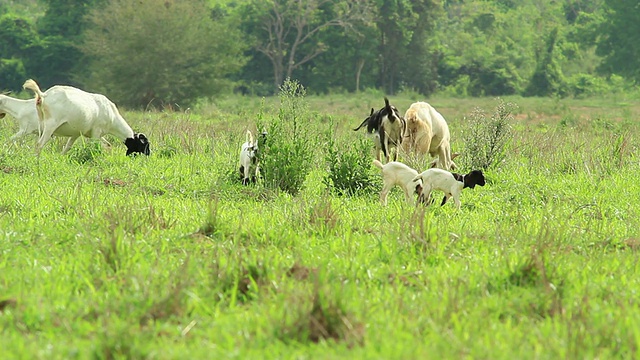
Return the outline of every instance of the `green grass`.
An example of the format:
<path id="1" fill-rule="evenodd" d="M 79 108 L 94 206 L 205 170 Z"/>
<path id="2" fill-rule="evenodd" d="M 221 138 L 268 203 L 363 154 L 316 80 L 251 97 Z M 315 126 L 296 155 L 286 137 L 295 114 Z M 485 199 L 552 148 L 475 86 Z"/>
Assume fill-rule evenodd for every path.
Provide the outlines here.
<path id="1" fill-rule="evenodd" d="M 404 203 L 399 188 L 390 194 L 388 208 L 379 205 L 378 190 L 352 197 L 335 197 L 322 185 L 327 169 L 320 135 L 316 160 L 301 192 L 296 197 L 260 185 L 243 188 L 235 171 L 245 130 L 254 126 L 261 107 L 267 115 L 277 113 L 277 99 L 229 98 L 184 112 L 123 112 L 132 126 L 150 137 L 152 157 L 126 158 L 124 145 L 113 139 L 110 149 L 78 141 L 70 154 L 61 156 L 62 140 L 50 142 L 38 158 L 33 152 L 33 136 L 17 145 L 4 145 L 0 151 L 0 350 L 4 359 L 235 358 L 372 358 L 395 359 L 428 358 L 636 358 L 640 337 L 638 254 L 640 247 L 640 199 L 637 103 L 623 98 L 620 105 L 599 99 L 569 100 L 505 98 L 521 107 L 514 123 L 514 136 L 504 163 L 487 171 L 488 185 L 463 191 L 461 212 L 451 205 L 416 209 Z M 337 124 L 336 137 L 348 141 L 365 136 L 350 130 L 361 122 L 371 109 L 384 105 L 380 94 L 309 97 L 311 130 L 323 135 L 330 119 Z M 489 111 L 495 106 L 495 99 L 430 99 L 450 122 L 454 151 L 465 152 L 460 140 L 467 116 L 476 105 Z M 0 141 L 6 141 L 18 129 L 11 118 L 1 120 Z M 390 99 L 403 111 L 416 98 L 408 96 Z"/>

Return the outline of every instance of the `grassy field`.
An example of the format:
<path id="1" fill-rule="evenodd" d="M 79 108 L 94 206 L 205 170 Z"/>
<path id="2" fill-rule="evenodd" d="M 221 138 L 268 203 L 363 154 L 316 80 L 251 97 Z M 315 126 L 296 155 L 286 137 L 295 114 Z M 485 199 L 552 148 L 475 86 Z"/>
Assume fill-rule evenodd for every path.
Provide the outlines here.
<path id="1" fill-rule="evenodd" d="M 640 340 L 639 267 L 640 231 L 639 101 L 622 97 L 576 100 L 505 98 L 519 107 L 512 124 L 514 133 L 503 161 L 486 171 L 488 185 L 463 192 L 460 212 L 451 205 L 415 208 L 405 203 L 398 188 L 390 194 L 387 208 L 378 204 L 379 178 L 375 189 L 352 196 L 338 196 L 326 188 L 325 136 L 328 127 L 341 145 L 359 141 L 365 135 L 351 131 L 373 108 L 383 107 L 382 94 L 307 97 L 306 126 L 313 135 L 317 149 L 303 187 L 295 196 L 261 184 L 243 187 L 234 173 L 245 130 L 277 116 L 280 99 L 223 98 L 178 112 L 122 112 L 134 129 L 148 134 L 152 147 L 151 157 L 126 158 L 125 147 L 113 138 L 111 148 L 78 141 L 71 153 L 61 156 L 62 140 L 53 140 L 38 157 L 34 153 L 35 136 L 15 145 L 4 144 L 0 155 L 0 357 L 4 359 L 210 359 L 233 358 L 331 359 L 340 358 L 394 359 L 443 358 L 532 359 L 636 358 Z M 464 137 L 470 114 L 477 106 L 489 112 L 496 106 L 496 99 L 435 99 L 428 99 L 449 121 L 455 151 L 463 153 L 457 163 L 465 166 Z M 5 142 L 18 128 L 8 117 L 0 121 L 0 141 Z M 407 95 L 390 98 L 402 113 L 418 97 Z"/>

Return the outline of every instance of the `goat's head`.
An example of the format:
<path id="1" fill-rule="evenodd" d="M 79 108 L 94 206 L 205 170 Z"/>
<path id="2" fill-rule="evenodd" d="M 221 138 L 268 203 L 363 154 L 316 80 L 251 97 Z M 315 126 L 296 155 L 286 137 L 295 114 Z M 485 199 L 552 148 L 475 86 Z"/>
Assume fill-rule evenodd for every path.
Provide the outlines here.
<path id="1" fill-rule="evenodd" d="M 476 185 L 480 186 L 484 186 L 485 184 L 485 179 L 484 175 L 481 170 L 474 170 L 465 175 L 464 177 L 463 184 L 464 182 L 463 188 L 467 188 L 468 187 L 473 189 Z"/>
<path id="2" fill-rule="evenodd" d="M 146 155 L 150 155 L 149 142 L 146 136 L 142 133 L 137 133 L 139 134 L 134 134 L 133 138 L 127 138 L 124 143 L 127 147 L 126 155 L 138 154 L 139 153 Z"/>
<path id="3" fill-rule="evenodd" d="M 382 117 L 387 116 L 390 122 L 393 122 L 400 119 L 402 117 L 401 116 L 398 110 L 395 106 L 391 105 L 387 97 L 384 98 L 385 102 L 385 106 L 380 112 Z"/>

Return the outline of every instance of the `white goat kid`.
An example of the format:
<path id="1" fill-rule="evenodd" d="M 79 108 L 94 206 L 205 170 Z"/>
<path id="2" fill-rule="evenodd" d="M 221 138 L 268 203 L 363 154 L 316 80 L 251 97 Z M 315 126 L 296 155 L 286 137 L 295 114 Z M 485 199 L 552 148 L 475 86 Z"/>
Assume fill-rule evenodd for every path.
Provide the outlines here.
<path id="1" fill-rule="evenodd" d="M 250 182 L 255 183 L 257 178 L 259 175 L 259 166 L 257 162 L 258 143 L 254 139 L 252 132 L 247 130 L 245 143 L 242 144 L 241 148 L 239 166 L 239 170 L 242 177 L 243 186 L 249 184 Z"/>
<path id="2" fill-rule="evenodd" d="M 37 112 L 35 99 L 24 100 L 15 98 L 5 95 L 0 95 L 0 119 L 4 118 L 7 114 L 16 119 L 20 130 L 10 138 L 10 141 L 14 141 L 26 135 L 39 133 L 39 121 Z"/>
<path id="3" fill-rule="evenodd" d="M 450 170 L 456 167 L 452 160 L 456 155 L 452 156 L 450 145 L 450 132 L 446 121 L 442 115 L 429 104 L 425 102 L 417 102 L 412 104 L 405 113 L 404 118 L 406 122 L 407 129 L 403 143 L 403 149 L 407 152 L 414 152 L 421 155 L 429 154 L 438 159 L 435 163 L 440 169 Z"/>
<path id="4" fill-rule="evenodd" d="M 400 186 L 403 190 L 405 195 L 406 201 L 412 204 L 414 203 L 413 194 L 420 194 L 422 191 L 422 184 L 420 180 L 414 181 L 419 172 L 402 163 L 398 162 L 389 162 L 383 165 L 379 160 L 373 160 L 373 164 L 382 171 L 383 187 L 380 195 L 380 199 L 383 206 L 387 206 L 387 197 L 390 190 L 395 186 Z"/>
<path id="5" fill-rule="evenodd" d="M 450 197 L 453 197 L 456 208 L 459 209 L 461 205 L 460 196 L 463 189 L 468 187 L 473 189 L 476 185 L 485 186 L 485 177 L 481 170 L 474 170 L 465 175 L 461 175 L 437 168 L 431 168 L 414 177 L 412 181 L 421 182 L 422 188 L 419 198 L 422 202 L 427 203 L 432 190 L 439 190 L 445 193 L 441 206 L 445 204 Z"/>
<path id="6" fill-rule="evenodd" d="M 40 124 L 41 132 L 37 145 L 38 154 L 50 139 L 52 135 L 70 137 L 62 152 L 66 154 L 78 137 L 83 136 L 98 139 L 107 134 L 111 134 L 123 141 L 127 148 L 127 155 L 139 153 L 149 155 L 149 141 L 143 133 L 135 133 L 120 114 L 115 104 L 104 95 L 91 93 L 69 86 L 55 85 L 43 93 L 35 81 L 28 79 L 22 87 L 31 90 L 35 93 L 35 102 Z"/>

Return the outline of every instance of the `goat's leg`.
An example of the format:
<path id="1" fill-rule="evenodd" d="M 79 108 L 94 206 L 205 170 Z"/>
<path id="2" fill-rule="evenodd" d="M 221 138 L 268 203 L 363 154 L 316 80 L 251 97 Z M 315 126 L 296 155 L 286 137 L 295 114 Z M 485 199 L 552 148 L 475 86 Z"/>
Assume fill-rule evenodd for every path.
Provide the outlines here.
<path id="1" fill-rule="evenodd" d="M 461 206 L 460 195 L 460 193 L 455 193 L 457 194 L 453 194 L 454 203 L 457 209 L 460 210 Z"/>
<path id="2" fill-rule="evenodd" d="M 384 131 L 380 133 L 380 146 L 387 163 L 389 162 L 388 145 L 388 138 L 384 132 Z"/>
<path id="3" fill-rule="evenodd" d="M 408 203 L 412 204 L 414 203 L 412 195 L 412 193 L 409 188 L 405 187 L 403 187 L 404 192 L 405 194 L 405 198 Z"/>
<path id="4" fill-rule="evenodd" d="M 79 136 L 80 135 L 76 135 L 69 138 L 65 146 L 62 151 L 62 154 L 66 154 L 70 149 Z"/>
<path id="5" fill-rule="evenodd" d="M 255 178 L 255 181 L 253 182 L 257 181 L 260 176 L 260 164 L 256 164 Z"/>
<path id="6" fill-rule="evenodd" d="M 392 185 L 385 183 L 384 182 L 382 190 L 380 194 L 380 199 L 381 203 L 383 206 L 387 206 L 387 197 Z"/>
<path id="7" fill-rule="evenodd" d="M 248 185 L 251 180 L 250 175 L 250 164 L 246 163 L 242 165 L 241 168 L 243 172 L 243 185 Z"/>
<path id="8" fill-rule="evenodd" d="M 53 133 L 57 127 L 51 126 L 49 127 L 45 126 L 37 143 L 36 148 L 36 152 L 39 154 L 44 146 L 49 142 L 51 138 Z"/>
<path id="9" fill-rule="evenodd" d="M 438 149 L 438 161 L 440 168 L 441 168 L 448 171 L 452 170 L 452 162 L 450 150 L 450 146 L 445 140 L 445 143 L 441 144 L 439 148 Z"/>
<path id="10" fill-rule="evenodd" d="M 8 140 L 11 142 L 15 142 L 20 138 L 25 137 L 23 136 L 27 135 L 27 131 L 23 130 L 25 129 L 20 129 L 20 130 Z"/>
<path id="11" fill-rule="evenodd" d="M 425 188 L 423 188 L 422 197 L 422 202 L 426 205 L 432 205 L 433 201 L 430 197 L 431 189 Z"/>

